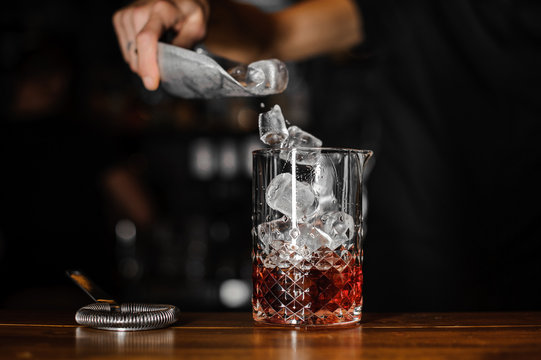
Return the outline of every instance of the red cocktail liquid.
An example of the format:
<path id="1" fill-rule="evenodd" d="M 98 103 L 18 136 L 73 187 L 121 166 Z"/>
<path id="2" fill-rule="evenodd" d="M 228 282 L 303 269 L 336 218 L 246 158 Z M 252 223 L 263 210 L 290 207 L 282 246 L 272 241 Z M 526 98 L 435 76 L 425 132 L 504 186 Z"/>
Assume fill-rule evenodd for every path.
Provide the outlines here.
<path id="1" fill-rule="evenodd" d="M 327 251 L 318 251 L 319 257 L 315 256 L 294 266 L 283 268 L 265 266 L 259 257 L 254 260 L 253 271 L 254 288 L 252 301 L 254 319 L 259 322 L 283 325 L 336 325 L 360 322 L 362 302 L 362 270 L 359 262 L 355 256 L 346 256 L 347 262 L 331 250 Z"/>

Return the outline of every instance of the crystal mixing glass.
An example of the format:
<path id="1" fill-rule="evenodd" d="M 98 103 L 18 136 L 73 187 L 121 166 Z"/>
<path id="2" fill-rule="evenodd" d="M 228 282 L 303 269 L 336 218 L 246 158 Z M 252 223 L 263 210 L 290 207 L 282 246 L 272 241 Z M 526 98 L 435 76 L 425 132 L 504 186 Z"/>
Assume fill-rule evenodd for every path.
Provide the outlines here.
<path id="1" fill-rule="evenodd" d="M 356 324 L 361 320 L 362 298 L 362 260 L 363 230 L 362 196 L 364 166 L 373 152 L 365 150 L 322 148 L 275 148 L 254 151 L 252 235 L 253 245 L 252 257 L 253 261 L 253 317 L 257 323 L 297 326 L 335 326 Z"/>

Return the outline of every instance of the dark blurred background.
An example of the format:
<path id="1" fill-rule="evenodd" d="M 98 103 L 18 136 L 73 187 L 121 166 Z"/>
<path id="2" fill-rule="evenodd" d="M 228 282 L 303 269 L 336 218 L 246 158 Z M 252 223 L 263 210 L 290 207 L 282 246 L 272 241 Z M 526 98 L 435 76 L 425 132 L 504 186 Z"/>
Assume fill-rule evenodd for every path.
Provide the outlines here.
<path id="1" fill-rule="evenodd" d="M 122 59 L 111 23 L 112 13 L 127 3 L 121 1 L 76 2 L 57 0 L 21 2 L 1 12 L 0 65 L 1 76 L 0 171 L 0 267 L 2 275 L 0 306 L 7 308 L 77 308 L 91 301 L 64 276 L 65 269 L 79 268 L 120 300 L 177 304 L 183 311 L 249 309 L 251 269 L 250 251 L 251 150 L 260 146 L 257 134 L 257 114 L 265 107 L 280 104 L 287 119 L 323 138 L 326 145 L 360 146 L 359 136 L 370 135 L 370 124 L 354 121 L 362 107 L 358 100 L 361 95 L 352 79 L 352 71 L 363 72 L 363 67 L 351 66 L 352 58 L 340 54 L 289 65 L 291 79 L 289 89 L 282 95 L 263 99 L 233 99 L 202 101 L 173 98 L 162 91 L 148 92 Z M 344 126 L 349 121 L 349 131 L 337 138 L 328 126 Z M 286 5 L 287 1 L 260 2 L 270 10 Z M 332 102 L 334 111 L 330 113 L 324 102 Z M 321 122 L 331 117 L 334 122 Z"/>

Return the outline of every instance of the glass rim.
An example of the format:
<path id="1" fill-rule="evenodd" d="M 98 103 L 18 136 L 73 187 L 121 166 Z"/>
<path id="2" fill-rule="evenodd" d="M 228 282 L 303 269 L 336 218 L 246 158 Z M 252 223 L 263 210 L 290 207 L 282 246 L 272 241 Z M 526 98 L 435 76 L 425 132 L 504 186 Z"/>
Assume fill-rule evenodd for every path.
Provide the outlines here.
<path id="1" fill-rule="evenodd" d="M 343 153 L 341 154 L 349 153 L 353 153 L 370 156 L 374 154 L 372 150 L 358 149 L 350 148 L 328 147 L 305 147 L 289 148 L 262 148 L 253 150 L 252 153 L 254 155 L 266 155 L 279 153 L 285 151 L 290 151 L 294 149 L 302 151 L 320 151 L 326 153 Z"/>

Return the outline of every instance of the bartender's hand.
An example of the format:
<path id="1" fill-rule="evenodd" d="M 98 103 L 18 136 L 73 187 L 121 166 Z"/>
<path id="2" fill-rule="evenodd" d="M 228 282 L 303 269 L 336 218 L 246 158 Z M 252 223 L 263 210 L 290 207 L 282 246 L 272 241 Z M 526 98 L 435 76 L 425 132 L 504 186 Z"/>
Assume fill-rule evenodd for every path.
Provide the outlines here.
<path id="1" fill-rule="evenodd" d="M 157 45 L 159 39 L 165 31 L 170 30 L 175 34 L 172 44 L 183 47 L 190 47 L 204 38 L 206 34 L 206 28 L 209 11 L 209 5 L 207 0 L 139 0 L 115 12 L 113 19 L 114 27 L 124 59 L 130 65 L 131 69 L 139 75 L 147 89 L 154 90 L 158 87 L 160 78 L 157 60 Z"/>

